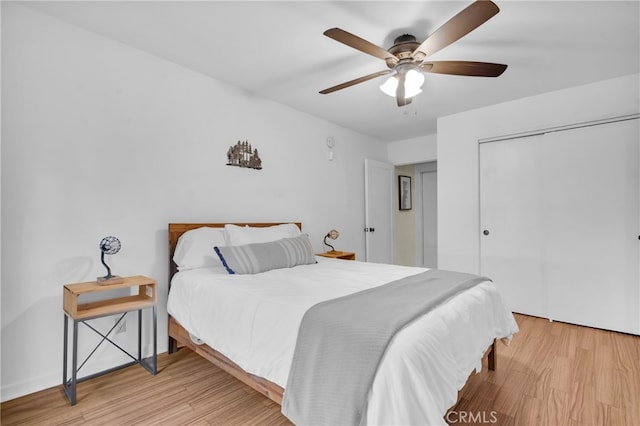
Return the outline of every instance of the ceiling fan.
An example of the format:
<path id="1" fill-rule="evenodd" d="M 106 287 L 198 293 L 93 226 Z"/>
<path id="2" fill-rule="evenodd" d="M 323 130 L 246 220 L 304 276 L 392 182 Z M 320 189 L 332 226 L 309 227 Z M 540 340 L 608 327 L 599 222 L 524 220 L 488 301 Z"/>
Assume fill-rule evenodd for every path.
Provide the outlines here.
<path id="1" fill-rule="evenodd" d="M 420 44 L 413 35 L 405 34 L 396 38 L 393 46 L 386 50 L 340 28 L 333 28 L 323 32 L 326 36 L 362 52 L 384 60 L 389 69 L 370 74 L 320 91 L 319 94 L 327 94 L 385 75 L 393 73 L 392 77 L 380 87 L 382 91 L 396 98 L 398 107 L 411 103 L 413 97 L 421 92 L 425 72 L 454 75 L 488 77 L 497 77 L 505 71 L 507 65 L 494 63 L 463 61 L 437 61 L 425 62 L 426 58 L 458 40 L 481 25 L 499 12 L 499 8 L 491 0 L 477 0 L 453 17 Z"/>

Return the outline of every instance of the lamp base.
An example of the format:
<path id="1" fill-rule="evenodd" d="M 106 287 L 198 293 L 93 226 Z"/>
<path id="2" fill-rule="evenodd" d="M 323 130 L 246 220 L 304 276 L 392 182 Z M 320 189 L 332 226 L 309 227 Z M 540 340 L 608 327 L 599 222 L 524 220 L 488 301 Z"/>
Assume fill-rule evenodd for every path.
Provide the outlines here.
<path id="1" fill-rule="evenodd" d="M 124 282 L 123 278 L 119 276 L 112 276 L 108 277 L 104 276 L 106 277 L 97 277 L 97 281 L 99 285 L 107 285 L 120 284 Z"/>

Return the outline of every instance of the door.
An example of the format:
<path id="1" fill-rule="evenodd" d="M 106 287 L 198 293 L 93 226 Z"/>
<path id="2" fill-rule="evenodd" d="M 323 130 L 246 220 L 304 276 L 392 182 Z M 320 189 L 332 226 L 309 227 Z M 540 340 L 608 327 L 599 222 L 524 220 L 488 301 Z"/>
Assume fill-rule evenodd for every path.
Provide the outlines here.
<path id="1" fill-rule="evenodd" d="M 492 277 L 503 293 L 508 304 L 515 311 L 583 325 L 631 333 L 640 334 L 640 182 L 639 168 L 640 162 L 638 120 L 630 120 L 554 132 L 527 138 L 480 144 L 481 233 L 481 274 Z"/>
<path id="2" fill-rule="evenodd" d="M 548 282 L 549 310 L 551 317 L 557 320 L 630 333 L 640 334 L 640 292 L 638 223 L 640 215 L 639 200 L 640 196 L 639 173 L 639 147 L 638 119 L 549 134 L 547 138 L 547 154 L 546 193 L 544 209 L 546 273 Z M 571 164 L 571 173 L 567 173 L 567 164 Z"/>
<path id="3" fill-rule="evenodd" d="M 365 158 L 365 256 L 367 262 L 386 263 L 393 263 L 393 218 L 392 214 L 393 210 L 392 190 L 393 176 L 393 165 Z"/>
<path id="4" fill-rule="evenodd" d="M 513 311 L 548 318 L 546 287 L 542 267 L 541 205 L 542 189 L 540 185 L 542 171 L 539 163 L 542 135 L 514 140 L 480 144 L 480 177 L 481 255 L 480 264 L 481 274 L 492 279 L 501 292 L 507 307 Z"/>
<path id="5" fill-rule="evenodd" d="M 417 189 L 419 193 L 419 209 L 417 209 L 417 214 L 416 229 L 418 237 L 417 262 L 417 266 L 432 268 L 437 268 L 437 167 L 436 162 L 431 162 L 422 164 L 416 165 L 416 172 L 418 183 Z"/>

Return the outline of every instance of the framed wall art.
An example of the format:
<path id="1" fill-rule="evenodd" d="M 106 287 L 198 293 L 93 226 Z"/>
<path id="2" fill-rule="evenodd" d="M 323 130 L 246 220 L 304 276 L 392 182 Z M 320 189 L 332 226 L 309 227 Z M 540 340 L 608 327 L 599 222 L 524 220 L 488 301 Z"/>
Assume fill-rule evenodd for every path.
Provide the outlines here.
<path id="1" fill-rule="evenodd" d="M 399 210 L 412 210 L 411 176 L 406 176 L 400 175 L 398 182 L 399 204 Z"/>

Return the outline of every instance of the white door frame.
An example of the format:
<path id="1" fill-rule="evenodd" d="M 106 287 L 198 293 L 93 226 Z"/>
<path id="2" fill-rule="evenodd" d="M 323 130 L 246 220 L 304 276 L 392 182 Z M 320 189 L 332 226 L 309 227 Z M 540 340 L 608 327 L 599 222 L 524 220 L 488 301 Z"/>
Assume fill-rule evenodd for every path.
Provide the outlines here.
<path id="1" fill-rule="evenodd" d="M 417 237 L 415 242 L 416 246 L 415 250 L 416 256 L 415 261 L 417 266 L 421 266 L 424 258 L 424 242 L 423 211 L 422 207 L 423 203 L 422 190 L 422 173 L 435 172 L 437 173 L 437 160 L 416 164 L 414 173 L 415 179 L 415 198 L 416 216 L 415 220 L 416 226 L 416 233 Z"/>

